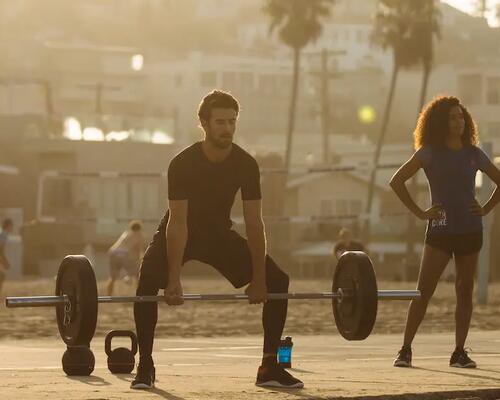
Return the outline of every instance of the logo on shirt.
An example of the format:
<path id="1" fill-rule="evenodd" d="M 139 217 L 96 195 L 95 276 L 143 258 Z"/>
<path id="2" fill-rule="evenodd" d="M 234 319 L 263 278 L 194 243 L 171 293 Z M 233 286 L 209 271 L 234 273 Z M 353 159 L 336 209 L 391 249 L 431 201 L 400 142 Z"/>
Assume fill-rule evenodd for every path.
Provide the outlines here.
<path id="1" fill-rule="evenodd" d="M 439 211 L 440 218 L 438 219 L 433 219 L 431 223 L 432 228 L 438 227 L 442 227 L 447 226 L 447 220 L 446 211 L 444 210 L 440 210 L 442 211 Z"/>

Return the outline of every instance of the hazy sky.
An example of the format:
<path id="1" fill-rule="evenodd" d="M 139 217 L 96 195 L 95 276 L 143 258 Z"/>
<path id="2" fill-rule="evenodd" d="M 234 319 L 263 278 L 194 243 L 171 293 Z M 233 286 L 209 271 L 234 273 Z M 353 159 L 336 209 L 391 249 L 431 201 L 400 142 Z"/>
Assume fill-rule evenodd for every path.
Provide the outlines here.
<path id="1" fill-rule="evenodd" d="M 477 4 L 478 0 L 440 0 L 464 11 L 469 12 L 473 11 L 473 7 L 475 2 Z M 492 26 L 499 26 L 499 21 L 496 20 L 494 13 L 490 13 L 490 15 L 487 15 L 489 24 Z M 499 0 L 487 0 L 487 4 L 490 6 L 494 6 L 494 5 L 499 3 Z"/>

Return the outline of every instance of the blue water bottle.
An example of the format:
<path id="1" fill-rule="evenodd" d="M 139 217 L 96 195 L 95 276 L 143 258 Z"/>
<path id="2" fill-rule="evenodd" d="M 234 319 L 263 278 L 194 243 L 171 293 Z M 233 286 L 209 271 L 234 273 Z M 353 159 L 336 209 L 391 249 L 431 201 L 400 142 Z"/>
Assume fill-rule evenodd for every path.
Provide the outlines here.
<path id="1" fill-rule="evenodd" d="M 280 341 L 280 345 L 278 349 L 278 363 L 285 368 L 291 368 L 292 350 L 293 345 L 292 338 L 288 336 L 284 338 L 286 339 L 281 339 Z"/>

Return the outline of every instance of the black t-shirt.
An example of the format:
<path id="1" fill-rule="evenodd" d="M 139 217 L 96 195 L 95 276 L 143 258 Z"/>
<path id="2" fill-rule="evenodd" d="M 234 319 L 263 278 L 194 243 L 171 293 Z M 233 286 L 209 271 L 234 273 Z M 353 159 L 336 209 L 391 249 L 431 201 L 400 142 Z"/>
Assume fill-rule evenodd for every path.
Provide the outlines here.
<path id="1" fill-rule="evenodd" d="M 337 242 L 334 248 L 334 253 L 337 258 L 337 259 L 346 251 L 365 251 L 365 249 L 363 245 L 359 242 L 353 240 L 347 245 L 346 245 L 342 242 L 341 241 Z"/>
<path id="2" fill-rule="evenodd" d="M 236 193 L 241 189 L 242 200 L 261 200 L 260 175 L 258 164 L 253 157 L 236 144 L 232 145 L 231 153 L 221 162 L 211 162 L 204 153 L 202 147 L 202 142 L 198 142 L 183 150 L 172 159 L 168 171 L 168 196 L 170 200 L 188 200 L 188 229 L 190 233 L 211 233 L 231 228 L 230 212 L 233 205 Z"/>

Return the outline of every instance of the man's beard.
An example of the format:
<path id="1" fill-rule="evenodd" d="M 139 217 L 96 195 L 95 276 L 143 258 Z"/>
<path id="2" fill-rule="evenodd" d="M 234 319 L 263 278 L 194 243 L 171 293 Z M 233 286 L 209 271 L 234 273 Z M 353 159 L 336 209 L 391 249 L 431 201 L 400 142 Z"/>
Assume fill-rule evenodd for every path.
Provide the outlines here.
<path id="1" fill-rule="evenodd" d="M 223 137 L 219 139 L 215 138 L 211 135 L 209 133 L 206 137 L 209 142 L 216 147 L 220 149 L 225 149 L 229 148 L 232 144 L 232 137 L 225 138 Z"/>

